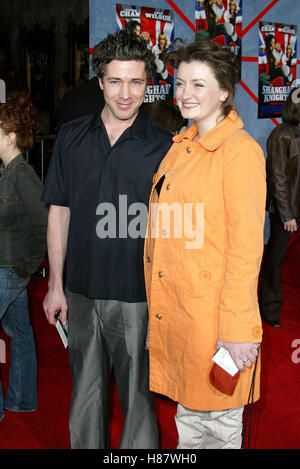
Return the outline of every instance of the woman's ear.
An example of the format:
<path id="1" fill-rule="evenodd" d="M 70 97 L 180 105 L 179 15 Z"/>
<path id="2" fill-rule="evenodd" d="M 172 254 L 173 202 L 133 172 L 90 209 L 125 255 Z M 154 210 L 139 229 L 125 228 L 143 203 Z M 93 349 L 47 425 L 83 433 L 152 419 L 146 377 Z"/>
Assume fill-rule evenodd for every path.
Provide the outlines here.
<path id="1" fill-rule="evenodd" d="M 7 137 L 8 145 L 14 145 L 16 142 L 16 133 L 12 132 L 10 132 L 5 136 Z"/>
<path id="2" fill-rule="evenodd" d="M 225 102 L 227 100 L 229 93 L 227 90 L 221 90 L 220 99 L 221 102 Z"/>

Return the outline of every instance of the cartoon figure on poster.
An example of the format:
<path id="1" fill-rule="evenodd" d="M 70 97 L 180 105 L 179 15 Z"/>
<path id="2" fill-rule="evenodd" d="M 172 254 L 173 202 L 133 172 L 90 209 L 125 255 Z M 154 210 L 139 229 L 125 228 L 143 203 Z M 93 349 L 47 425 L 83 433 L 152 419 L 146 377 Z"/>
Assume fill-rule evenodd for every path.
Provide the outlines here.
<path id="1" fill-rule="evenodd" d="M 296 78 L 296 68 L 297 62 L 296 47 L 297 43 L 296 26 L 273 23 L 259 22 L 259 105 L 258 118 L 280 117 L 282 108 L 292 88 L 293 82 Z"/>
<path id="2" fill-rule="evenodd" d="M 241 44 L 242 20 L 242 0 L 203 0 L 195 2 L 196 37 L 205 37 L 232 48 L 230 49 L 241 59 Z"/>
<path id="3" fill-rule="evenodd" d="M 165 64 L 165 57 L 166 53 L 174 48 L 174 24 L 173 15 L 170 10 L 158 9 L 147 7 L 142 7 L 130 5 L 116 4 L 116 13 L 117 29 L 127 28 L 144 38 L 148 46 L 152 51 L 155 56 L 156 73 L 151 79 L 147 89 L 144 102 L 150 103 L 158 99 L 168 99 L 173 100 L 174 80 L 174 69 Z"/>

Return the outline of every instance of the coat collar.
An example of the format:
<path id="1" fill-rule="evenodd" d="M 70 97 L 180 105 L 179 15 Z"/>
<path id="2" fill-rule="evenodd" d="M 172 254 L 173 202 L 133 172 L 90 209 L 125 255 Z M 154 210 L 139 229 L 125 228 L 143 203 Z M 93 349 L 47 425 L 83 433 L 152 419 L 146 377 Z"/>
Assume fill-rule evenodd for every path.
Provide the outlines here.
<path id="1" fill-rule="evenodd" d="M 176 151 L 176 143 L 184 143 L 188 146 L 195 145 L 201 145 L 209 151 L 214 151 L 235 132 L 243 127 L 243 122 L 236 111 L 232 110 L 226 118 L 215 127 L 202 136 L 197 141 L 193 141 L 198 132 L 196 124 L 192 124 L 187 130 L 173 137 L 174 144 L 169 151 L 162 162 L 159 169 L 158 174 L 154 177 L 154 181 L 159 180 L 159 178 L 171 169 L 175 165 L 177 160 L 182 156 L 181 153 Z"/>
<path id="2" fill-rule="evenodd" d="M 226 118 L 222 121 L 215 127 L 210 130 L 201 137 L 197 139 L 196 143 L 200 144 L 209 151 L 213 151 L 221 145 L 235 132 L 243 127 L 243 123 L 235 109 L 233 109 Z M 197 134 L 197 127 L 195 123 L 184 132 L 173 137 L 173 141 L 176 143 L 184 141 L 186 138 L 191 143 Z"/>
<path id="3" fill-rule="evenodd" d="M 7 165 L 8 166 L 3 167 L 2 173 L 13 168 L 18 165 L 19 162 L 25 162 L 25 161 L 24 157 L 22 153 L 20 153 L 10 161 Z"/>

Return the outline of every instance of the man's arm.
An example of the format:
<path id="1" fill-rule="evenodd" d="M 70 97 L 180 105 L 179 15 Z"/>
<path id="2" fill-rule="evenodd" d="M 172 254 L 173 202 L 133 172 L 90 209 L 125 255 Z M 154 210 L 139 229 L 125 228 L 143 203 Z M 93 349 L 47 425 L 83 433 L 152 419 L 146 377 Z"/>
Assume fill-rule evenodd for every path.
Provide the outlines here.
<path id="1" fill-rule="evenodd" d="M 49 264 L 50 271 L 49 275 L 48 290 L 43 302 L 44 310 L 49 323 L 53 325 L 56 323 L 55 316 L 59 310 L 61 313 L 61 319 L 64 325 L 67 319 L 67 304 L 63 289 L 63 272 L 67 245 L 67 241 L 70 217 L 70 210 L 68 207 L 62 206 L 51 205 L 48 218 L 47 241 Z"/>

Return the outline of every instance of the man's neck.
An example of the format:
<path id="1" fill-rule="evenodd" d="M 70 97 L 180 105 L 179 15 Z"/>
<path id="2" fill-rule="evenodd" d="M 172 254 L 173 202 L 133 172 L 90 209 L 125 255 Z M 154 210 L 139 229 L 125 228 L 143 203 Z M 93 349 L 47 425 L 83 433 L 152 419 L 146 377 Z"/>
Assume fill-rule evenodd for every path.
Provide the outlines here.
<path id="1" fill-rule="evenodd" d="M 113 116 L 109 113 L 104 108 L 101 114 L 102 121 L 105 127 L 111 146 L 113 146 L 124 132 L 127 128 L 131 127 L 137 115 L 135 115 L 130 119 L 126 120 L 118 119 Z"/>

